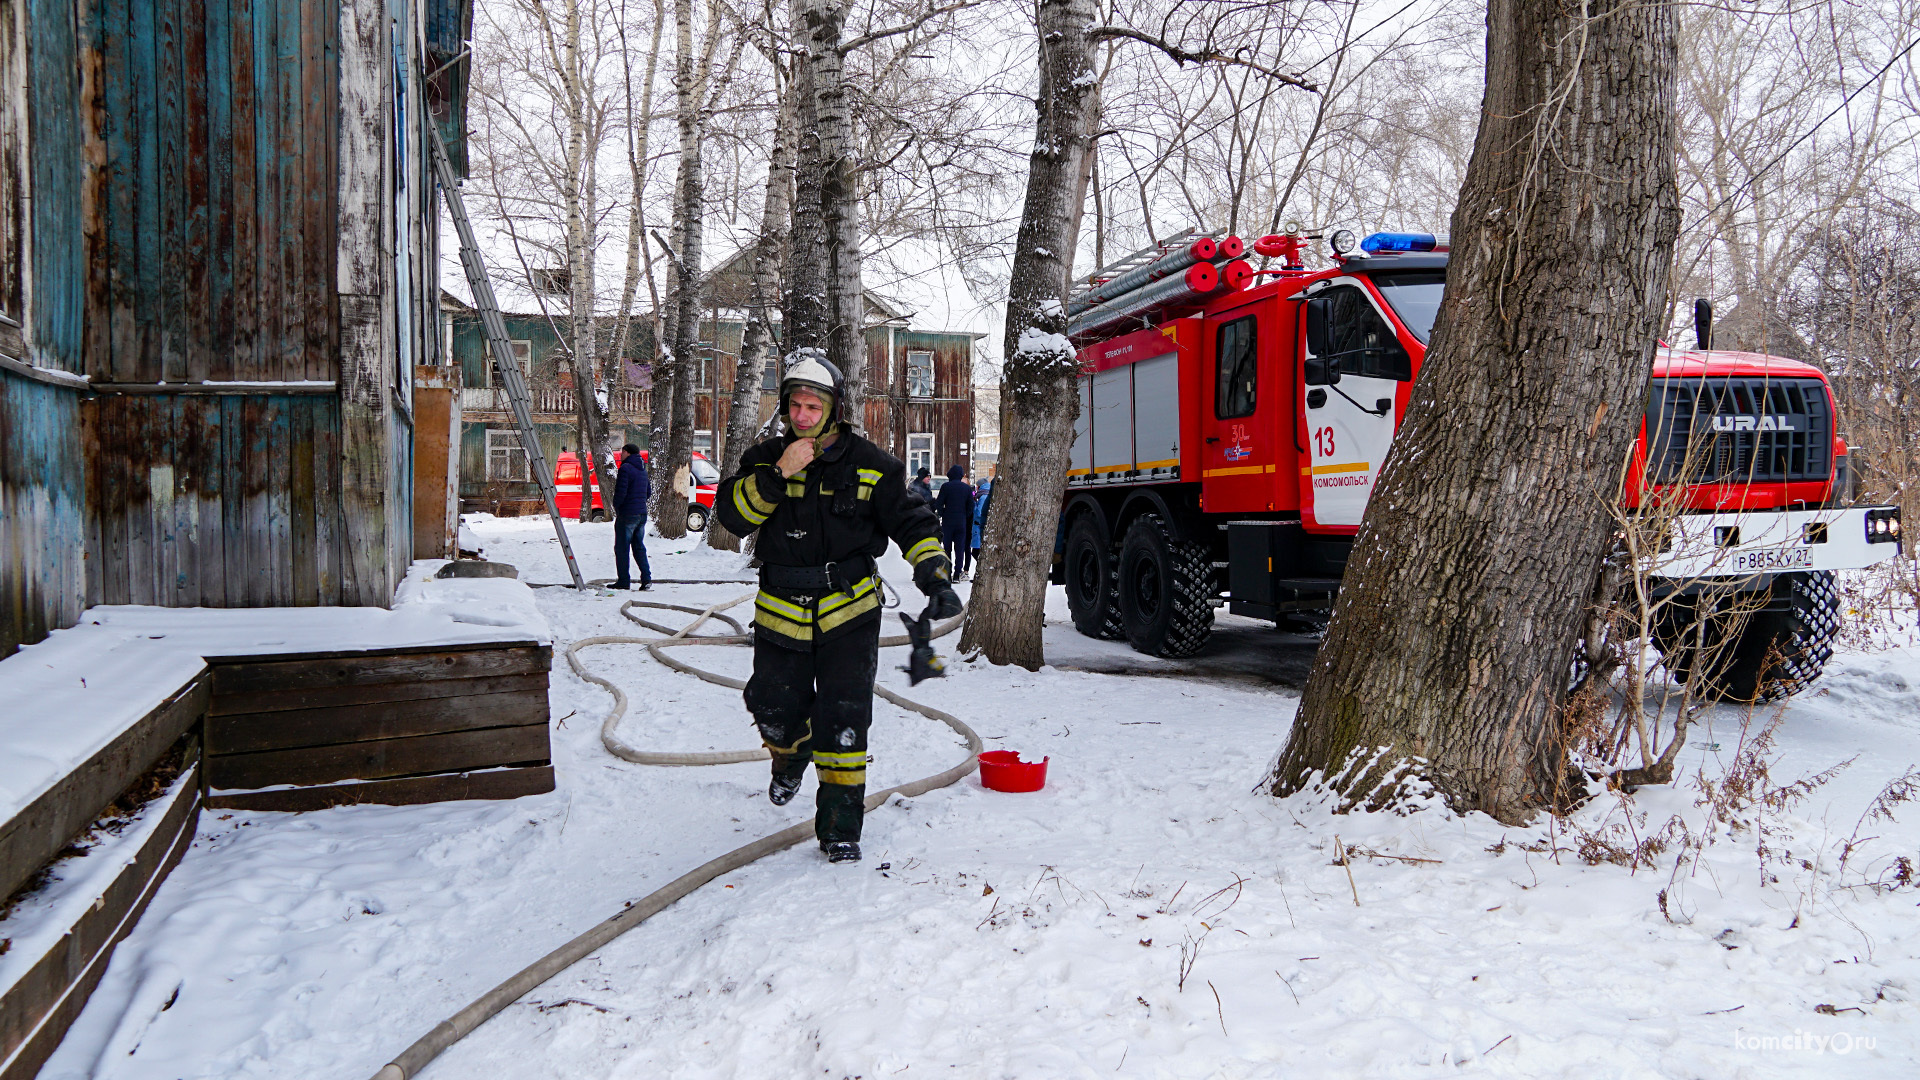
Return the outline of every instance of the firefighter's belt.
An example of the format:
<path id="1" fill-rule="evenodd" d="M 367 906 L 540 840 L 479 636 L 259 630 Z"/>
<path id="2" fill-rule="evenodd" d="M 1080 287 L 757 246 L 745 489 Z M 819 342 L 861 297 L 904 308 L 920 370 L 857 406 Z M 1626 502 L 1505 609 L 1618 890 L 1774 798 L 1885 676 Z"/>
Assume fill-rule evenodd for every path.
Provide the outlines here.
<path id="1" fill-rule="evenodd" d="M 875 573 L 877 569 L 876 561 L 868 556 L 856 556 L 819 566 L 798 567 L 763 564 L 758 575 L 762 588 L 786 593 L 819 594 L 849 591 L 850 587 Z"/>
<path id="2" fill-rule="evenodd" d="M 880 604 L 877 575 L 870 574 L 858 579 L 847 589 L 839 590 L 798 603 L 762 589 L 756 600 L 755 627 L 798 641 L 813 641 L 817 634 L 827 634 L 878 608 Z"/>

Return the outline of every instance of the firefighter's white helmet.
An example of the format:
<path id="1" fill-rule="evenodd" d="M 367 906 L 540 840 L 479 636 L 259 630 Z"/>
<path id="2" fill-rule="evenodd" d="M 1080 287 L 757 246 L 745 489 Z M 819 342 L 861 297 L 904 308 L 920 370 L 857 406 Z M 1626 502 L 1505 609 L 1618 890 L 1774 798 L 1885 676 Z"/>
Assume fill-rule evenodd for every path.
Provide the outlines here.
<path id="1" fill-rule="evenodd" d="M 816 352 L 809 350 L 796 357 L 783 374 L 780 386 L 780 408 L 782 413 L 786 412 L 791 392 L 798 387 L 806 387 L 820 392 L 825 400 L 828 410 L 825 423 L 830 424 L 837 418 L 838 406 L 843 393 L 844 379 L 837 367 Z"/>

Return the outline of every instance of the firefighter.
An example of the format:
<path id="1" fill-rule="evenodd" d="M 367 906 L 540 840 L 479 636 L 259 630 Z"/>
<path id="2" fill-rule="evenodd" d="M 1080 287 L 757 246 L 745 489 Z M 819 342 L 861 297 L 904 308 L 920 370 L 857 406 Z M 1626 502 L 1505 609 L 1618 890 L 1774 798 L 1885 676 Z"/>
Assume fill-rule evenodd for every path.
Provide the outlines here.
<path id="1" fill-rule="evenodd" d="M 908 495 L 904 464 L 859 435 L 838 416 L 844 387 L 840 371 L 824 360 L 806 357 L 790 367 L 781 383 L 779 405 L 789 432 L 746 450 L 737 473 L 722 483 L 713 506 L 726 528 L 741 536 L 759 532 L 754 552 L 762 565 L 755 615 L 754 669 L 743 698 L 773 759 L 769 800 L 783 806 L 797 794 L 810 762 L 818 775 L 815 829 L 820 846 L 832 863 L 858 861 L 882 594 L 875 561 L 891 537 L 912 564 L 915 584 L 930 600 L 927 613 L 940 620 L 961 612 L 948 560 L 941 550 L 938 520 L 928 505 Z"/>

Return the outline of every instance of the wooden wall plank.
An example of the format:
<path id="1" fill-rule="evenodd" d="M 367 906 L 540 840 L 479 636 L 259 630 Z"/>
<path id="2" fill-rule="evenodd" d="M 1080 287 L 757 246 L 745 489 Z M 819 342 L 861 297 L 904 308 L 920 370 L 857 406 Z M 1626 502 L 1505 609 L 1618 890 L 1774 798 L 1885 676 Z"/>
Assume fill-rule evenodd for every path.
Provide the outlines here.
<path id="1" fill-rule="evenodd" d="M 280 166 L 280 99 L 278 0 L 254 0 L 254 115 L 257 180 L 254 192 L 256 292 L 254 300 L 259 344 L 256 369 L 242 378 L 271 380 L 286 379 L 282 358 L 282 322 L 279 298 L 283 288 L 278 253 L 282 232 L 279 211 L 282 202 L 280 190 L 286 179 Z"/>
<path id="2" fill-rule="evenodd" d="M 154 95 L 159 109 L 141 120 L 142 126 L 152 128 L 156 152 L 154 163 L 154 214 L 159 229 L 151 242 L 143 246 L 141 261 L 154 267 L 149 279 L 155 292 L 154 310 L 160 320 L 150 337 L 157 353 L 160 377 L 164 382 L 184 381 L 187 375 L 184 344 L 187 318 L 182 280 L 188 269 L 185 222 L 187 198 L 200 194 L 180 190 L 186 168 L 183 138 L 187 114 L 197 103 L 183 100 L 183 72 L 180 10 L 183 0 L 152 0 L 157 38 L 154 43 Z M 157 591 L 164 596 L 173 592 L 169 585 L 159 585 Z"/>
<path id="3" fill-rule="evenodd" d="M 235 312 L 233 297 L 235 204 L 234 179 L 234 74 L 232 65 L 235 29 L 247 25 L 235 17 L 235 4 L 228 0 L 197 0 L 195 6 L 203 29 L 207 98 L 207 198 L 205 203 L 207 260 L 205 296 L 207 317 L 205 378 L 226 380 L 235 378 L 233 360 Z"/>
<path id="4" fill-rule="evenodd" d="M 545 645 L 483 646 L 463 649 L 425 648 L 418 651 L 363 652 L 287 659 L 208 657 L 212 670 L 212 692 L 221 698 L 234 693 L 281 692 L 317 688 L 540 674 L 551 670 L 551 649 Z"/>
<path id="5" fill-rule="evenodd" d="M 289 380 L 305 379 L 303 299 L 309 284 L 303 278 L 303 173 L 302 31 L 301 0 L 279 0 L 277 14 L 277 77 L 276 96 L 278 199 L 276 210 L 275 250 L 276 272 L 280 287 L 277 299 L 279 334 L 277 342 L 278 374 L 270 377 Z"/>
<path id="6" fill-rule="evenodd" d="M 444 697 L 209 717 L 206 730 L 207 752 L 213 756 L 326 746 L 494 728 L 544 724 L 549 720 L 546 689 L 535 689 L 461 697 Z"/>
<path id="7" fill-rule="evenodd" d="M 258 370 L 257 299 L 257 187 L 258 183 L 257 128 L 256 19 L 252 0 L 232 0 L 228 22 L 233 29 L 230 40 L 232 113 L 231 142 L 233 189 L 232 269 L 232 299 L 233 339 L 226 379 L 250 378 Z"/>
<path id="8" fill-rule="evenodd" d="M 290 434 L 288 507 L 291 518 L 291 542 L 288 550 L 291 563 L 291 603 L 297 605 L 313 605 L 321 602 L 318 589 L 318 562 L 315 549 L 317 521 L 321 513 L 314 484 L 314 409 L 308 402 L 294 402 Z"/>
<path id="9" fill-rule="evenodd" d="M 179 48 L 184 119 L 180 130 L 183 183 L 180 202 L 183 274 L 175 286 L 181 290 L 183 313 L 180 350 L 183 354 L 185 378 L 200 382 L 210 377 L 213 317 L 211 309 L 210 274 L 215 257 L 210 241 L 210 207 L 214 197 L 209 133 L 211 106 L 208 84 L 208 39 L 205 13 L 209 0 L 175 0 L 179 29 Z M 224 8 L 224 0 L 210 0 L 213 5 Z"/>
<path id="10" fill-rule="evenodd" d="M 207 768 L 209 786 L 222 789 L 249 789 L 283 785 L 311 785 L 354 779 L 378 779 L 509 765 L 550 763 L 550 747 L 546 723 L 312 747 L 208 757 Z"/>
<path id="11" fill-rule="evenodd" d="M 404 681 L 336 686 L 310 687 L 286 690 L 276 689 L 216 694 L 210 699 L 209 716 L 337 707 L 390 702 L 402 702 L 536 690 L 544 692 L 549 688 L 549 675 L 543 672 L 532 674 Z M 215 665 L 216 672 L 225 665 Z"/>
<path id="12" fill-rule="evenodd" d="M 473 799 L 501 800 L 546 793 L 555 789 L 554 769 L 549 765 L 432 775 L 356 783 L 254 792 L 231 792 L 208 797 L 207 807 L 268 811 L 301 812 L 343 805 L 379 804 L 399 805 Z"/>

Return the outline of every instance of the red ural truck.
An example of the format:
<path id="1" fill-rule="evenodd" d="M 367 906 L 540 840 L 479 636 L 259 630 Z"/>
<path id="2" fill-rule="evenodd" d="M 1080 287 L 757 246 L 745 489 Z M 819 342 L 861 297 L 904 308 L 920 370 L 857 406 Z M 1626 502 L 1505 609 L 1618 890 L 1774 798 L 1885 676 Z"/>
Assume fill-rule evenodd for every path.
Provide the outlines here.
<path id="1" fill-rule="evenodd" d="M 1355 248 L 1351 233 L 1334 234 L 1335 268 L 1309 272 L 1299 265 L 1300 235 L 1263 237 L 1253 248 L 1288 265 L 1263 280 L 1222 255 L 1231 237 L 1207 247 L 1188 238 L 1097 273 L 1070 300 L 1070 334 L 1080 351 L 1080 413 L 1066 486 L 1053 582 L 1065 585 L 1074 624 L 1083 635 L 1128 640 L 1139 651 L 1170 657 L 1190 655 L 1208 641 L 1216 609 L 1277 622 L 1330 608 L 1364 511 L 1417 377 L 1445 286 L 1446 248 L 1424 234 L 1374 234 Z M 1898 509 L 1848 505 L 1848 454 L 1823 372 L 1789 359 L 1739 352 L 1663 348 L 1657 353 L 1635 470 L 1656 485 L 1685 483 L 1685 512 L 1671 526 L 1656 585 L 1679 596 L 1653 634 L 1670 665 L 1683 672 L 1703 648 L 1723 675 L 1717 693 L 1729 699 L 1791 693 L 1820 672 L 1839 622 L 1833 571 L 1881 562 L 1900 550 Z M 1736 603 L 1750 618 L 1700 621 L 1701 632 L 1686 632 L 1694 614 Z M 1193 266 L 1221 262 L 1212 280 Z"/>

